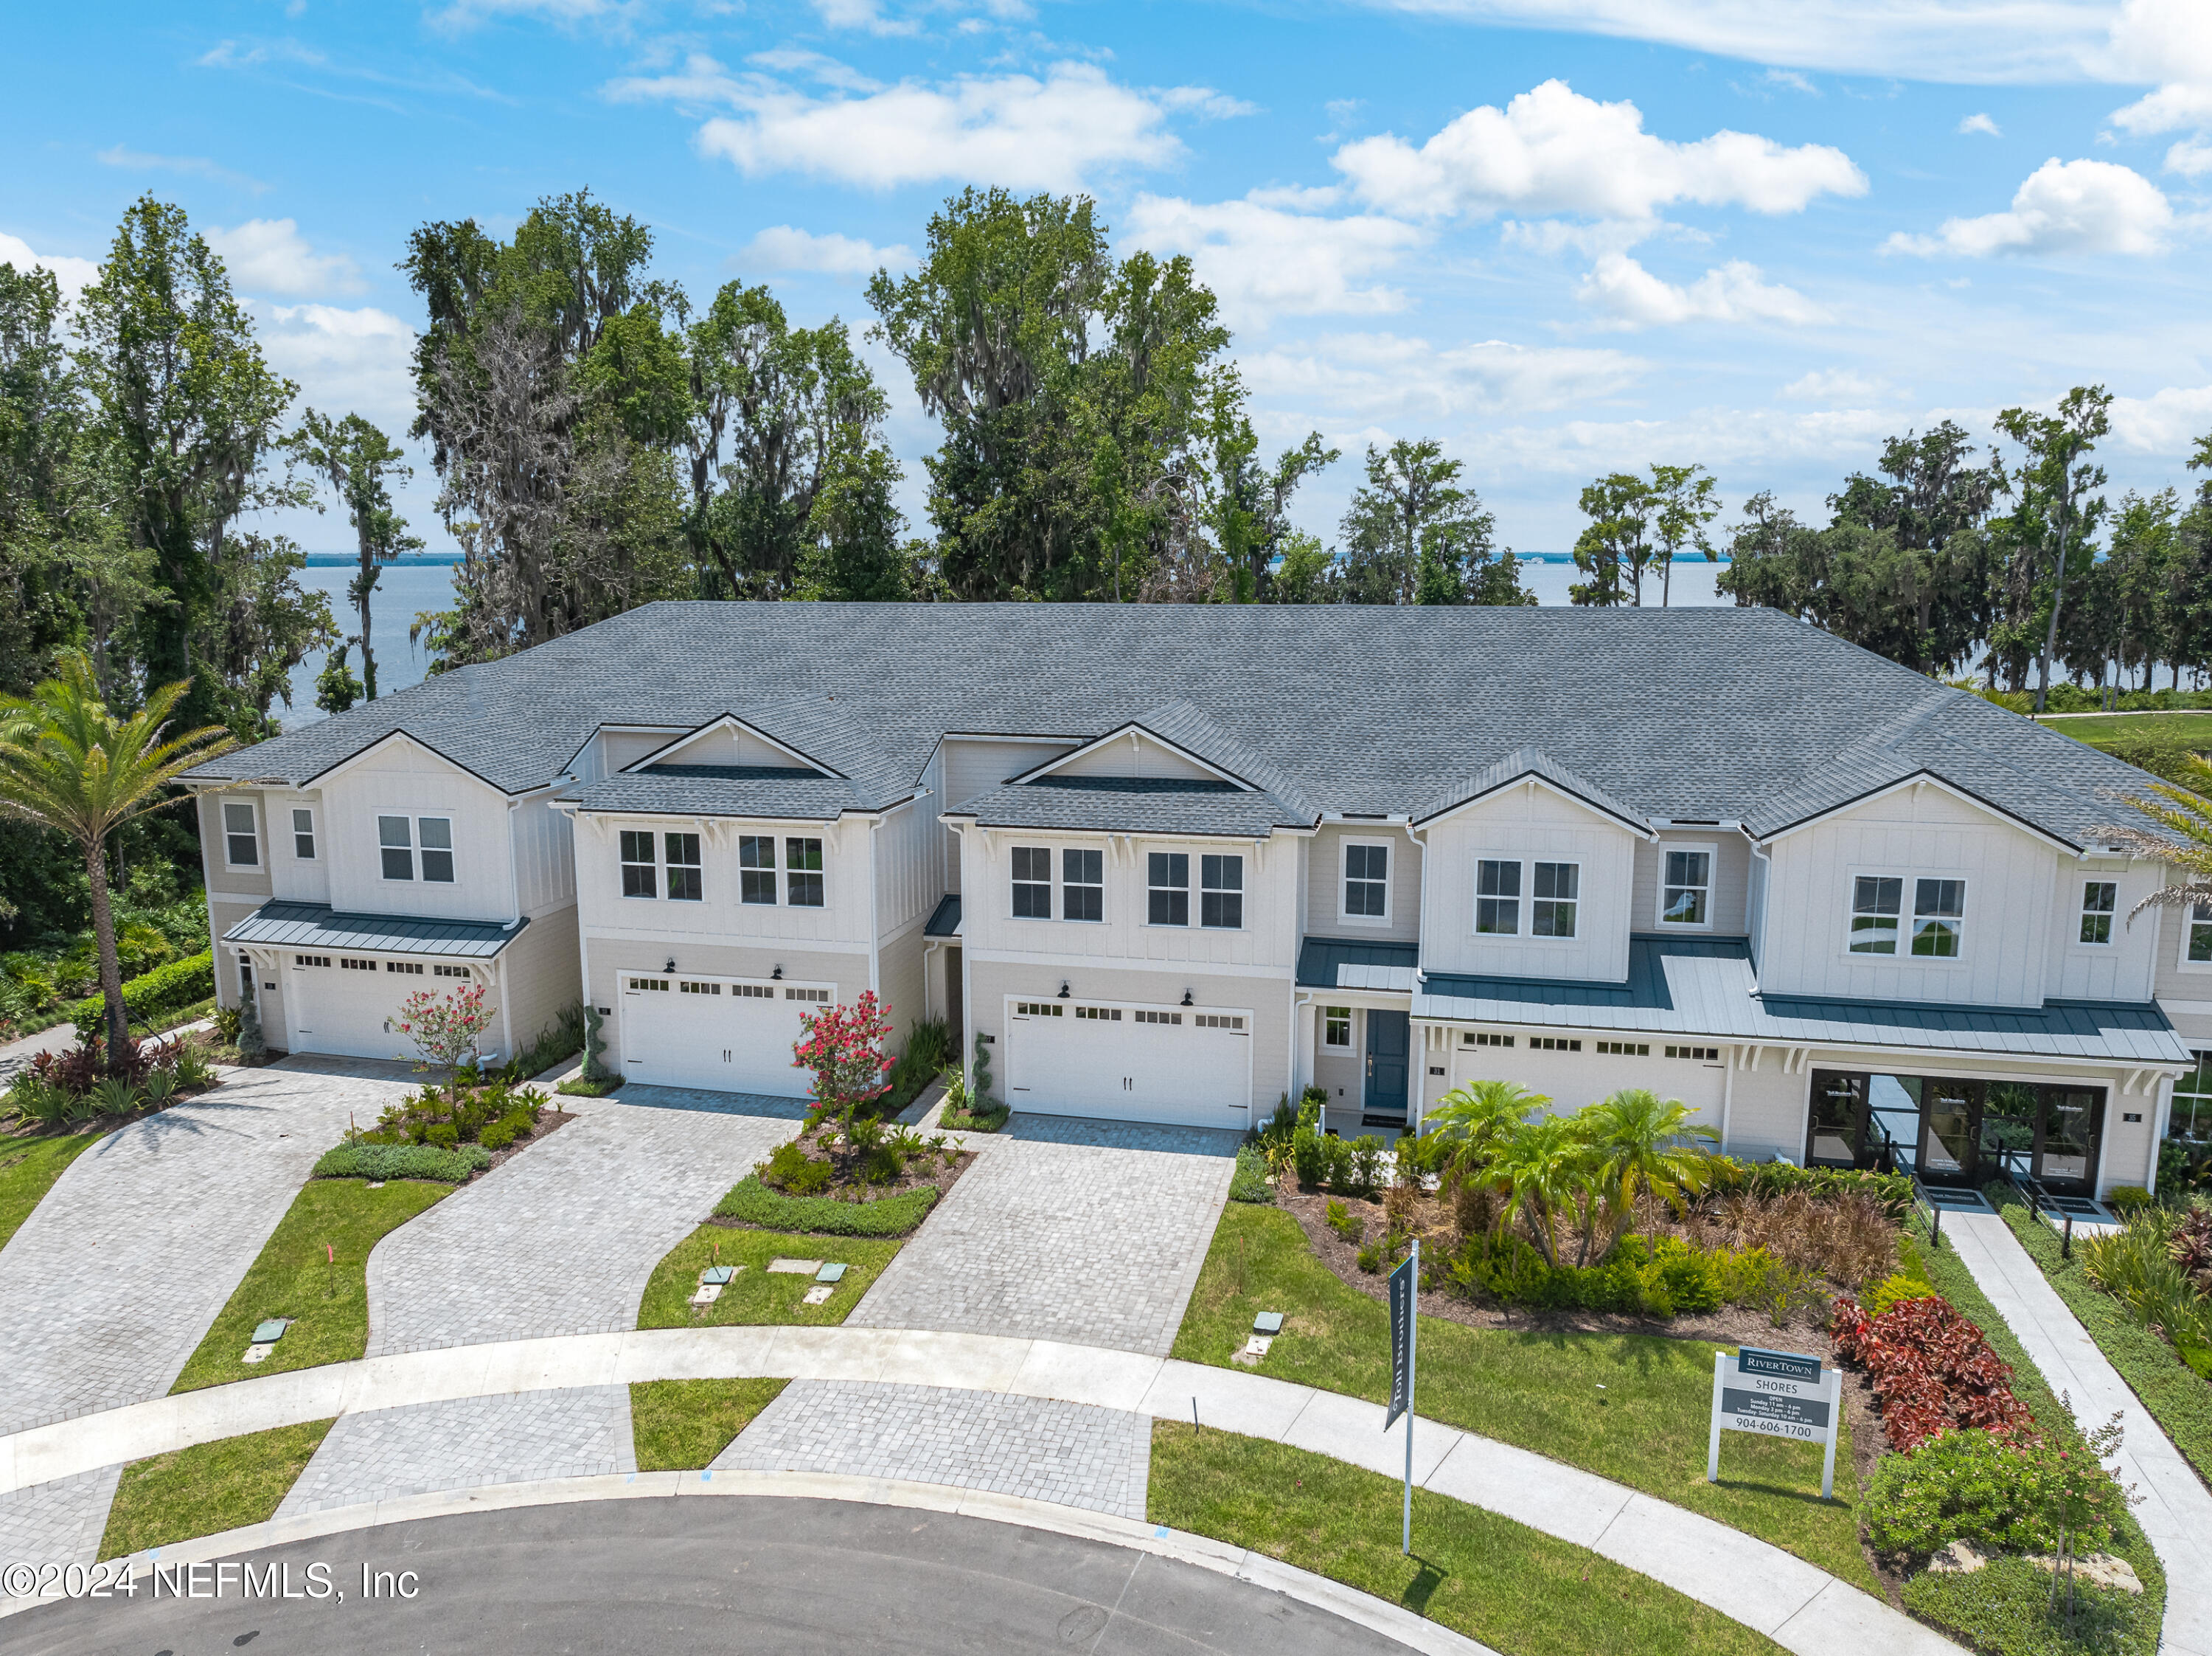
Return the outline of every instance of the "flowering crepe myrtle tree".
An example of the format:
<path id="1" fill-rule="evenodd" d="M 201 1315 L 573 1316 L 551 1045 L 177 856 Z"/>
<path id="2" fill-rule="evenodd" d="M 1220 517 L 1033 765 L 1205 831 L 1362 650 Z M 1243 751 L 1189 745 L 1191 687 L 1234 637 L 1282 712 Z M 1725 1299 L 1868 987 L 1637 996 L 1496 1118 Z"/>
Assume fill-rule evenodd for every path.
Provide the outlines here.
<path id="1" fill-rule="evenodd" d="M 458 1102 L 458 1070 L 463 1060 L 477 1054 L 479 1040 L 496 1015 L 496 1008 L 485 1004 L 485 990 L 481 985 L 471 983 L 445 994 L 426 989 L 410 995 L 401 1005 L 398 1028 L 411 1040 L 426 1061 L 448 1068 L 448 1097 Z"/>
<path id="2" fill-rule="evenodd" d="M 850 1007 L 839 1004 L 800 1016 L 805 1037 L 793 1046 L 795 1064 L 810 1070 L 815 1077 L 812 1107 L 826 1120 L 834 1113 L 849 1137 L 853 1108 L 884 1094 L 891 1062 L 881 1046 L 893 1022 L 874 992 L 866 992 Z"/>

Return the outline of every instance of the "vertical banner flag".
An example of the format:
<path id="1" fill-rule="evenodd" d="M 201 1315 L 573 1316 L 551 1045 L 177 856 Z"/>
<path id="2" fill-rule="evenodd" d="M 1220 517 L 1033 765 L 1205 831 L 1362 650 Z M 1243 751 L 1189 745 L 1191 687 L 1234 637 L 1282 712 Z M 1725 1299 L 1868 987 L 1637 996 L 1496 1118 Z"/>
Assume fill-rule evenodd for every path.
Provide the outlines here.
<path id="1" fill-rule="evenodd" d="M 1392 1271 L 1387 1280 L 1389 1325 L 1391 1378 L 1385 1431 L 1413 1409 L 1414 1303 L 1414 1273 L 1417 1268 L 1417 1257 L 1410 1256 Z"/>

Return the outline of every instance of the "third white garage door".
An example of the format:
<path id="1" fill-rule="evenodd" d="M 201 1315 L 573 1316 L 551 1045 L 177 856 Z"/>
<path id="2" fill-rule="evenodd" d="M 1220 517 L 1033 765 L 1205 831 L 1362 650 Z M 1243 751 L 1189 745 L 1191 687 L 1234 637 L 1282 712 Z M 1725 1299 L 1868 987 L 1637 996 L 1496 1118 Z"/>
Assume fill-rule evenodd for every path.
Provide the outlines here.
<path id="1" fill-rule="evenodd" d="M 804 1037 L 799 1017 L 835 1000 L 833 986 L 784 982 L 623 974 L 622 1039 L 624 1077 L 637 1083 L 793 1097 L 810 1095 L 811 1075 L 793 1061 L 793 1046 Z"/>
<path id="2" fill-rule="evenodd" d="M 1008 1100 L 1016 1111 L 1239 1129 L 1247 1125 L 1251 1081 L 1251 1016 L 1248 1011 L 1089 1003 L 1008 1000 Z"/>

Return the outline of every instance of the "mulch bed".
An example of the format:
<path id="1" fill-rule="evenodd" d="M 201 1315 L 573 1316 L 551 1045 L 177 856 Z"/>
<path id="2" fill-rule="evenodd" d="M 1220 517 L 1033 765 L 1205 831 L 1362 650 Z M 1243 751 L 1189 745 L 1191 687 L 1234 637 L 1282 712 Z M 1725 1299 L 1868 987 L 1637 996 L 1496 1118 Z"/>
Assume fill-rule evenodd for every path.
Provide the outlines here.
<path id="1" fill-rule="evenodd" d="M 971 1149 L 957 1152 L 949 1168 L 934 1154 L 928 1158 L 930 1170 L 926 1175 L 915 1170 L 922 1158 L 911 1158 L 906 1170 L 894 1181 L 865 1186 L 842 1180 L 811 1194 L 816 1199 L 847 1199 L 857 1192 L 871 1201 L 906 1195 L 924 1187 L 934 1186 L 940 1193 L 929 1212 L 936 1212 L 955 1184 L 975 1160 L 977 1153 Z M 830 1124 L 811 1121 L 797 1140 L 817 1160 L 828 1159 L 829 1153 L 820 1142 Z M 763 1228 L 741 1220 L 715 1215 L 706 1222 L 727 1228 Z M 939 1135 L 924 1134 L 925 1140 Z"/>

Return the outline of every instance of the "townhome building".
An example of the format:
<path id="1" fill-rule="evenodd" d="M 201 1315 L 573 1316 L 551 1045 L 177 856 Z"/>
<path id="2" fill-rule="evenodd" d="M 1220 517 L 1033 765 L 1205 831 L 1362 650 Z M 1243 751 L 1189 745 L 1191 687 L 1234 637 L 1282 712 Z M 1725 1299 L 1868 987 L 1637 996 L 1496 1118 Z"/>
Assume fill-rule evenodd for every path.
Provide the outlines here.
<path id="1" fill-rule="evenodd" d="M 1626 1086 L 1684 1099 L 1733 1154 L 1829 1166 L 1906 1165 L 1933 1185 L 1969 1186 L 2010 1165 L 2076 1196 L 2150 1180 L 2165 1133 L 2196 1134 L 2212 1089 L 2212 913 L 2142 905 L 2172 877 L 2114 844 L 2150 777 L 2063 736 L 1768 610 L 660 604 L 222 756 L 195 771 L 222 998 L 254 995 L 270 1045 L 298 1052 L 404 1057 L 396 1010 L 413 991 L 477 982 L 498 1010 L 492 1054 L 514 1052 L 579 997 L 603 1016 L 607 1064 L 636 1083 L 803 1096 L 791 1050 L 806 1012 L 875 992 L 900 1031 L 939 1018 L 1017 1111 L 1243 1129 L 1313 1087 L 1339 1132 L 1401 1130 L 1469 1080 L 1516 1080 L 1568 1110 Z"/>

